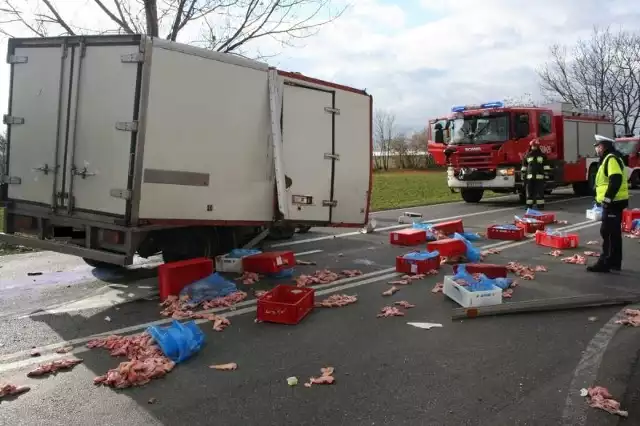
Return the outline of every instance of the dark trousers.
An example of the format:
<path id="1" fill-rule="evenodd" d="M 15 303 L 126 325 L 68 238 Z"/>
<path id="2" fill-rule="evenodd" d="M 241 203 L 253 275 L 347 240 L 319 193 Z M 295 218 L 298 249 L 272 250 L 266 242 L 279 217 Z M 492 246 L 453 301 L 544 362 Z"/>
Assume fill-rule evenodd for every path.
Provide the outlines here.
<path id="1" fill-rule="evenodd" d="M 621 229 L 622 213 L 627 204 L 626 202 L 613 202 L 603 209 L 603 213 L 600 231 L 600 234 L 603 240 L 602 248 L 602 252 L 598 262 L 600 264 L 610 268 L 620 268 L 622 261 L 622 233 Z"/>
<path id="2" fill-rule="evenodd" d="M 544 206 L 544 197 L 545 181 L 537 179 L 529 179 L 526 183 L 526 203 L 528 207 L 535 206 L 540 207 Z"/>

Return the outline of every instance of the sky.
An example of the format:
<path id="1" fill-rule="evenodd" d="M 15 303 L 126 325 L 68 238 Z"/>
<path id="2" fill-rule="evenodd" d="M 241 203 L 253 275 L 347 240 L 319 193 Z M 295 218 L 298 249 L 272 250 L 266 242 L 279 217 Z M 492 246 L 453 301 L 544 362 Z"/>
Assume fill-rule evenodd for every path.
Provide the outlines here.
<path id="1" fill-rule="evenodd" d="M 280 53 L 268 61 L 272 66 L 364 89 L 374 96 L 374 108 L 394 113 L 399 130 L 408 132 L 422 129 L 430 118 L 448 113 L 452 105 L 494 101 L 530 93 L 535 99 L 540 97 L 536 69 L 547 59 L 549 46 L 555 43 L 572 45 L 580 38 L 588 38 L 594 26 L 624 27 L 629 30 L 640 30 L 640 2 L 636 0 L 481 0 L 350 0 L 346 11 L 338 20 L 326 26 L 314 37 L 297 42 L 293 47 L 283 47 L 271 40 L 265 40 L 251 46 L 250 52 Z M 57 0 L 62 12 L 78 25 L 94 28 L 106 25 L 101 13 L 86 0 Z M 7 105 L 9 76 L 8 66 L 0 63 L 0 104 L 5 111 Z M 190 42 L 199 38 L 200 28 L 188 28 L 178 41 Z M 29 37 L 29 32 L 18 27 L 11 27 L 12 35 Z M 6 56 L 6 37 L 1 41 L 0 56 Z M 335 0 L 338 6 L 345 0 Z"/>

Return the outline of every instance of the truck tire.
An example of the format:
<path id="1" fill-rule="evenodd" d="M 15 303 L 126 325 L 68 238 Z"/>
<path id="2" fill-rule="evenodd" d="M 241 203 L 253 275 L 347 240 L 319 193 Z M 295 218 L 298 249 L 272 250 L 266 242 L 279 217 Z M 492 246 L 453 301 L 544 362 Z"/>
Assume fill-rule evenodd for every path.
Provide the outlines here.
<path id="1" fill-rule="evenodd" d="M 461 189 L 461 195 L 464 201 L 468 203 L 479 203 L 483 197 L 484 191 L 483 189 L 475 189 L 463 188 L 465 189 Z"/>
<path id="2" fill-rule="evenodd" d="M 94 268 L 99 269 L 118 269 L 123 267 L 120 265 L 99 261 L 87 258 L 81 258 L 83 259 L 85 263 Z"/>
<path id="3" fill-rule="evenodd" d="M 294 236 L 296 229 L 294 226 L 284 225 L 278 225 L 271 227 L 268 237 L 271 240 L 283 240 L 292 238 Z"/>
<path id="4" fill-rule="evenodd" d="M 212 229 L 190 228 L 188 229 L 177 229 L 167 236 L 163 242 L 162 253 L 163 262 L 167 263 L 204 257 L 214 258 L 218 253 L 219 241 L 219 235 Z"/>
<path id="5" fill-rule="evenodd" d="M 639 189 L 640 187 L 640 171 L 636 170 L 631 174 L 629 185 L 631 189 Z"/>
<path id="6" fill-rule="evenodd" d="M 311 228 L 311 226 L 299 226 L 297 230 L 297 232 L 301 234 L 305 234 L 309 232 Z"/>

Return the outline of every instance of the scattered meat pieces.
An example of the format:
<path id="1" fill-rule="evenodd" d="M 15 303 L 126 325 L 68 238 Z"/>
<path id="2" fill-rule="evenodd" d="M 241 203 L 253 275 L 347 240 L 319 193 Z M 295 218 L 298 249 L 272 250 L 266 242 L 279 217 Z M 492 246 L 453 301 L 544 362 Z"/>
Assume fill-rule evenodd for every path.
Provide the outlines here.
<path id="1" fill-rule="evenodd" d="M 260 278 L 259 274 L 252 272 L 245 272 L 238 278 L 235 279 L 238 281 L 242 281 L 242 284 L 246 285 L 250 285 L 254 284 L 260 280 Z"/>
<path id="2" fill-rule="evenodd" d="M 232 363 L 221 364 L 213 365 L 209 366 L 209 368 L 221 371 L 229 371 L 236 370 L 238 366 L 237 365 L 237 364 L 232 362 Z"/>
<path id="3" fill-rule="evenodd" d="M 7 383 L 0 383 L 0 399 L 1 399 L 7 396 L 16 396 L 29 391 L 31 387 L 25 386 L 17 386 Z"/>
<path id="4" fill-rule="evenodd" d="M 358 270 L 342 270 L 339 274 L 326 269 L 324 270 L 320 270 L 311 275 L 307 275 L 303 274 L 296 278 L 296 285 L 299 287 L 305 287 L 309 285 L 318 284 L 325 284 L 333 282 L 341 278 L 348 278 L 357 276 L 362 274 L 362 272 Z"/>
<path id="5" fill-rule="evenodd" d="M 570 223 L 566 220 L 555 220 L 555 224 L 562 225 L 567 225 Z"/>
<path id="6" fill-rule="evenodd" d="M 438 274 L 438 270 L 432 270 L 425 274 L 407 275 L 403 275 L 399 280 L 391 281 L 387 284 L 398 285 L 409 285 L 414 281 L 423 279 L 428 275 L 434 275 Z"/>
<path id="7" fill-rule="evenodd" d="M 624 236 L 628 238 L 635 239 L 640 239 L 640 229 L 634 229 L 629 233 L 625 233 Z"/>
<path id="8" fill-rule="evenodd" d="M 57 349 L 55 352 L 59 354 L 65 354 L 70 352 L 73 350 L 73 346 L 65 346 L 67 347 L 62 347 Z"/>
<path id="9" fill-rule="evenodd" d="M 513 289 L 511 288 L 506 288 L 502 293 L 502 297 L 505 298 L 509 299 L 512 298 L 513 293 Z"/>
<path id="10" fill-rule="evenodd" d="M 63 360 L 58 360 L 38 366 L 37 368 L 31 371 L 26 375 L 29 377 L 38 377 L 56 373 L 63 370 L 70 370 L 77 365 L 84 361 L 81 359 L 67 359 Z"/>
<path id="11" fill-rule="evenodd" d="M 198 319 L 205 319 L 211 321 L 213 324 L 213 330 L 219 332 L 223 331 L 227 326 L 231 325 L 230 319 L 211 313 L 208 314 L 194 314 L 193 318 Z"/>
<path id="12" fill-rule="evenodd" d="M 332 384 L 335 382 L 335 378 L 333 377 L 334 369 L 333 367 L 326 367 L 321 369 L 321 376 L 316 378 L 317 377 L 311 377 L 308 382 L 303 385 L 306 387 L 310 387 L 314 384 Z"/>
<path id="13" fill-rule="evenodd" d="M 584 251 L 584 256 L 591 257 L 600 257 L 600 253 L 592 251 Z"/>
<path id="14" fill-rule="evenodd" d="M 564 254 L 563 251 L 559 250 L 552 250 L 551 252 L 547 253 L 547 254 L 551 256 L 558 257 L 562 256 Z"/>
<path id="15" fill-rule="evenodd" d="M 452 264 L 465 263 L 469 260 L 465 257 L 467 256 L 460 255 L 460 256 L 445 257 L 445 256 L 441 257 L 441 265 L 444 264 Z"/>
<path id="16" fill-rule="evenodd" d="M 561 259 L 563 263 L 582 265 L 586 265 L 586 257 L 576 254 L 575 255 Z"/>
<path id="17" fill-rule="evenodd" d="M 620 409 L 620 403 L 616 401 L 606 388 L 599 386 L 591 387 L 587 390 L 588 394 L 587 399 L 590 407 L 601 409 L 609 413 L 621 416 L 622 417 L 628 417 L 628 412 Z"/>
<path id="18" fill-rule="evenodd" d="M 640 310 L 632 309 L 626 309 L 624 312 L 625 318 L 616 321 L 617 324 L 621 324 L 636 327 L 640 327 Z"/>
<path id="19" fill-rule="evenodd" d="M 399 291 L 399 288 L 395 286 L 392 286 L 392 287 L 382 293 L 383 296 L 391 296 L 395 293 Z"/>
<path id="20" fill-rule="evenodd" d="M 228 307 L 233 308 L 233 306 L 243 300 L 247 297 L 247 293 L 241 291 L 237 291 L 226 296 L 204 301 L 199 304 L 194 305 L 189 303 L 189 297 L 184 297 L 170 296 L 160 305 L 165 308 L 161 313 L 161 315 L 177 319 L 208 319 L 214 322 L 214 330 L 219 331 L 230 324 L 229 320 L 212 314 L 198 314 L 193 311 L 199 308 L 205 310 L 222 307 Z"/>
<path id="21" fill-rule="evenodd" d="M 485 255 L 494 254 L 500 254 L 502 250 L 500 249 L 495 248 L 491 248 L 481 252 Z"/>
<path id="22" fill-rule="evenodd" d="M 254 296 L 257 298 L 259 298 L 266 294 L 269 291 L 265 290 L 255 290 L 254 292 Z"/>
<path id="23" fill-rule="evenodd" d="M 414 308 L 417 305 L 412 304 L 407 301 L 401 300 L 403 301 L 397 301 L 393 304 L 399 306 L 406 309 Z"/>
<path id="24" fill-rule="evenodd" d="M 521 278 L 525 280 L 533 280 L 535 277 L 535 270 L 529 266 L 521 264 L 518 262 L 509 262 L 506 269 L 515 274 Z"/>
<path id="25" fill-rule="evenodd" d="M 315 261 L 307 261 L 296 259 L 296 265 L 305 266 L 317 265 Z"/>
<path id="26" fill-rule="evenodd" d="M 342 270 L 340 273 L 341 276 L 348 277 L 353 277 L 357 276 L 362 275 L 362 272 L 359 270 Z"/>
<path id="27" fill-rule="evenodd" d="M 443 291 L 443 286 L 444 286 L 442 282 L 437 282 L 434 287 L 431 291 L 433 292 L 431 293 L 442 293 Z"/>
<path id="28" fill-rule="evenodd" d="M 395 307 L 386 306 L 381 309 L 381 311 L 377 316 L 378 318 L 383 317 L 402 316 L 406 315 L 401 311 L 399 309 Z"/>
<path id="29" fill-rule="evenodd" d="M 586 243 L 588 245 L 599 245 L 600 243 L 600 242 L 595 240 L 591 240 Z"/>
<path id="30" fill-rule="evenodd" d="M 540 265 L 538 265 L 534 267 L 534 272 L 548 272 L 548 270 L 546 266 Z"/>
<path id="31" fill-rule="evenodd" d="M 338 294 L 334 294 L 325 299 L 320 302 L 315 304 L 316 307 L 324 307 L 329 308 L 346 306 L 357 302 L 357 296 L 355 295 Z"/>
<path id="32" fill-rule="evenodd" d="M 112 356 L 126 356 L 130 361 L 121 362 L 116 369 L 110 369 L 105 375 L 94 378 L 94 384 L 100 384 L 120 389 L 147 384 L 153 379 L 162 377 L 171 371 L 176 364 L 164 355 L 158 346 L 154 344 L 153 338 L 147 332 L 132 336 L 122 336 L 114 335 L 104 338 L 95 339 L 88 342 L 86 347 L 93 348 L 101 347 L 109 350 Z"/>

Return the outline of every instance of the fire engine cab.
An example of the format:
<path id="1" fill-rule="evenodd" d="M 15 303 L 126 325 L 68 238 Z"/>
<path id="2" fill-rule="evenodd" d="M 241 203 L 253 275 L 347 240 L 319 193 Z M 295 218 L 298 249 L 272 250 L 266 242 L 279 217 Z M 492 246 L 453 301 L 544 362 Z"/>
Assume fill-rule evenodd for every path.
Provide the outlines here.
<path id="1" fill-rule="evenodd" d="M 636 189 L 640 188 L 640 136 L 635 137 L 632 136 L 628 137 L 615 138 L 615 146 L 617 151 L 621 154 L 626 167 L 627 175 L 629 178 L 629 183 L 631 188 Z"/>
<path id="2" fill-rule="evenodd" d="M 450 115 L 430 121 L 428 131 L 428 150 L 436 163 L 447 167 L 447 182 L 452 191 L 459 190 L 464 201 L 476 203 L 482 199 L 485 190 L 501 193 L 518 193 L 524 202 L 524 184 L 520 171 L 521 162 L 529 148 L 530 140 L 539 139 L 541 149 L 546 155 L 553 170 L 546 184 L 547 193 L 558 187 L 572 185 L 574 192 L 579 195 L 590 195 L 599 163 L 593 146 L 595 133 L 614 139 L 614 123 L 607 113 L 578 109 L 567 103 L 557 103 L 541 106 L 507 106 L 502 102 L 490 102 L 484 104 L 453 107 Z"/>

